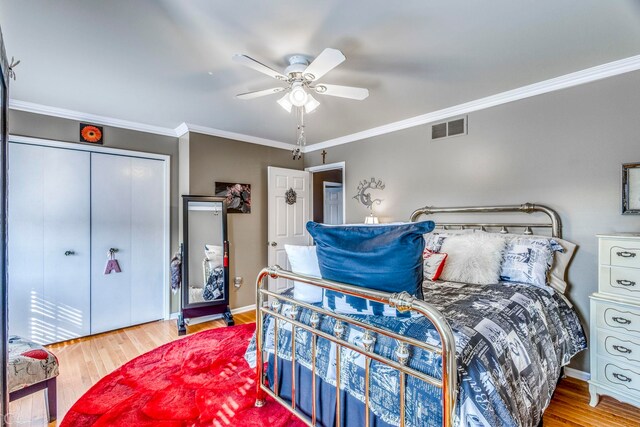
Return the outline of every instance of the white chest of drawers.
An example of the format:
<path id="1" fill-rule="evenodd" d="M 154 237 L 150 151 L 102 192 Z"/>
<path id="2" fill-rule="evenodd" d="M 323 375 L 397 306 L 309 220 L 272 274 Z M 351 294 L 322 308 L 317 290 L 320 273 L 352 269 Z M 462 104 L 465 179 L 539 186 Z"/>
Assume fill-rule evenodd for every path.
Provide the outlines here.
<path id="1" fill-rule="evenodd" d="M 590 313 L 591 380 L 589 381 L 591 398 L 590 405 L 596 407 L 600 395 L 609 395 L 623 402 L 629 403 L 640 407 L 640 234 L 623 233 L 615 234 L 599 235 L 599 281 L 598 292 L 591 295 Z"/>

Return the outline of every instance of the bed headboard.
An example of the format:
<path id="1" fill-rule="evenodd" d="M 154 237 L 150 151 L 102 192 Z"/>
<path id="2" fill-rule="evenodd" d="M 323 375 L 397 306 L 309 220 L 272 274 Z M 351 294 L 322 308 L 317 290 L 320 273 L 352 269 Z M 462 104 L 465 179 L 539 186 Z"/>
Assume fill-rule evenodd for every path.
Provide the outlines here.
<path id="1" fill-rule="evenodd" d="M 551 233 L 552 237 L 562 238 L 562 226 L 560 218 L 556 211 L 544 205 L 529 203 L 525 203 L 520 205 L 455 207 L 441 207 L 425 206 L 414 211 L 411 215 L 410 219 L 412 222 L 416 221 L 423 215 L 446 213 L 456 214 L 483 213 L 524 213 L 528 214 L 539 212 L 546 214 L 548 218 L 547 222 L 517 223 L 472 223 L 462 222 L 450 223 L 438 222 L 436 227 L 441 227 L 445 229 L 480 229 L 482 230 L 498 228 L 499 232 L 505 234 L 509 232 L 509 228 L 524 229 L 523 234 L 528 235 L 534 234 L 533 228 L 542 228 L 551 229 Z"/>

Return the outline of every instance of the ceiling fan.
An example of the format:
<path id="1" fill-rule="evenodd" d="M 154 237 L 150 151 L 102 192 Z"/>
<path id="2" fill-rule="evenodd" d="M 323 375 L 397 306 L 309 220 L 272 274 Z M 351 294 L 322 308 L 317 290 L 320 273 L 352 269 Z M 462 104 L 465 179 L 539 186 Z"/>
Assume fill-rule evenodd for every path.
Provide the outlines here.
<path id="1" fill-rule="evenodd" d="M 281 81 L 286 85 L 267 89 L 243 93 L 235 96 L 240 99 L 251 99 L 272 94 L 285 92 L 284 96 L 277 101 L 284 109 L 291 113 L 292 107 L 297 107 L 306 113 L 310 113 L 321 104 L 310 94 L 312 93 L 358 100 L 363 100 L 369 96 L 368 90 L 363 88 L 321 83 L 317 83 L 324 75 L 347 59 L 338 49 L 327 48 L 312 61 L 306 55 L 293 55 L 288 58 L 289 66 L 281 73 L 246 55 L 240 54 L 235 54 L 232 60 Z"/>

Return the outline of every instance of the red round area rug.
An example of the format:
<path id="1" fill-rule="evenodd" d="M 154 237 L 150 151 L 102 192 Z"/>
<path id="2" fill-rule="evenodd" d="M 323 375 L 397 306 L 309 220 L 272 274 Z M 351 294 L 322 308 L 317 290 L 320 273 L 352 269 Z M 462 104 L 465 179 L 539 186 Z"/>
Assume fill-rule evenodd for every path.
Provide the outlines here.
<path id="1" fill-rule="evenodd" d="M 174 341 L 140 356 L 127 363 L 102 379 L 74 404 L 61 423 L 60 427 L 143 426 L 177 427 L 198 426 L 267 426 L 271 427 L 300 426 L 305 425 L 283 407 L 269 398 L 266 405 L 261 408 L 254 408 L 256 389 L 255 372 L 244 359 L 244 354 L 255 328 L 255 323 L 208 330 Z"/>

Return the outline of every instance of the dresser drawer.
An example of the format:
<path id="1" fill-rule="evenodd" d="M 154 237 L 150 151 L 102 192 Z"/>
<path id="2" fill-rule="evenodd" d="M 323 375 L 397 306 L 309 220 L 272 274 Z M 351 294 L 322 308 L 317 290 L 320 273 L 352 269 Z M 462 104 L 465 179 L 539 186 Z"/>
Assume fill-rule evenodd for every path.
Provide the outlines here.
<path id="1" fill-rule="evenodd" d="M 616 360 L 620 363 L 626 366 L 630 363 L 635 363 L 640 369 L 640 337 L 631 335 L 627 335 L 606 329 L 598 329 L 597 334 L 597 349 L 598 355 Z"/>
<path id="2" fill-rule="evenodd" d="M 630 306 L 619 304 L 612 304 L 599 301 L 595 301 L 597 324 L 598 328 L 608 329 L 625 333 L 637 334 L 640 335 L 640 307 L 636 306 Z"/>
<path id="3" fill-rule="evenodd" d="M 640 268 L 640 242 L 633 240 L 623 240 L 601 239 L 599 252 L 600 256 L 600 264 L 625 267 Z"/>
<path id="4" fill-rule="evenodd" d="M 602 384 L 616 389 L 629 394 L 640 396 L 640 369 L 631 369 L 624 367 L 624 363 L 620 363 L 598 357 L 597 380 Z"/>
<path id="5" fill-rule="evenodd" d="M 614 267 L 603 265 L 600 266 L 599 287 L 599 291 L 602 292 L 637 298 L 640 300 L 640 269 L 620 267 Z"/>

